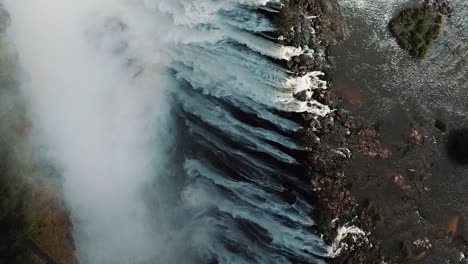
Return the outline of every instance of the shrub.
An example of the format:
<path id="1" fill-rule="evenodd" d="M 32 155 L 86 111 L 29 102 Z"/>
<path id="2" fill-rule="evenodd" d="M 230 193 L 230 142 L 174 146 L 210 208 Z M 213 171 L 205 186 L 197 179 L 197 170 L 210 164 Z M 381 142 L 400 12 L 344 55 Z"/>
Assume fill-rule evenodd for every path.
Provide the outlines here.
<path id="1" fill-rule="evenodd" d="M 430 47 L 440 34 L 442 30 L 442 25 L 441 27 L 442 20 L 441 16 L 428 7 L 423 7 L 421 8 L 415 8 L 404 10 L 396 17 L 390 21 L 388 27 L 394 37 L 396 38 L 397 42 L 401 48 L 409 52 L 412 57 L 423 58 L 427 53 Z"/>

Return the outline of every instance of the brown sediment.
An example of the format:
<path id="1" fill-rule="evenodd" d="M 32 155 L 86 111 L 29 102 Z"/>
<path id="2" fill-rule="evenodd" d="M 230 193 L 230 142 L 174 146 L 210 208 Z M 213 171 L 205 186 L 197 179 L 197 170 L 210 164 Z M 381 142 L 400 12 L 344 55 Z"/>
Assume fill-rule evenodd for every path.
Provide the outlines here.
<path id="1" fill-rule="evenodd" d="M 458 227 L 459 219 L 459 215 L 454 215 L 456 216 L 452 216 L 448 222 L 447 227 L 447 234 L 452 235 L 456 234 Z"/>
<path id="2" fill-rule="evenodd" d="M 342 97 L 342 103 L 344 107 L 348 108 L 352 108 L 361 107 L 365 104 L 366 100 L 365 96 L 360 90 L 350 86 L 344 83 L 339 83 L 334 85 L 335 92 Z"/>

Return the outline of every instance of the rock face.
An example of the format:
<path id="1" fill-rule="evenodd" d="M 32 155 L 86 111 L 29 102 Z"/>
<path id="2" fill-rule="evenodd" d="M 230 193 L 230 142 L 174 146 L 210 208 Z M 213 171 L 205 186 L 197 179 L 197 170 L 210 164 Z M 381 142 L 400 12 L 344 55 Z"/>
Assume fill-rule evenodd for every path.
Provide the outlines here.
<path id="1" fill-rule="evenodd" d="M 73 242 L 71 237 L 72 227 L 68 211 L 65 207 L 60 194 L 60 176 L 54 168 L 42 160 L 30 138 L 32 126 L 18 91 L 18 82 L 14 79 L 16 66 L 15 54 L 10 54 L 10 44 L 4 31 L 8 25 L 9 18 L 7 13 L 0 4 L 0 84 L 0 149 L 1 156 L 0 165 L 0 263 L 16 264 L 55 263 L 77 263 Z"/>
<path id="2" fill-rule="evenodd" d="M 304 74 L 312 71 L 317 70 L 320 68 L 319 64 L 320 58 L 316 56 L 310 56 L 306 55 L 302 54 L 304 55 L 297 56 L 293 58 L 289 61 L 287 63 L 287 67 L 292 71 L 299 74 Z"/>

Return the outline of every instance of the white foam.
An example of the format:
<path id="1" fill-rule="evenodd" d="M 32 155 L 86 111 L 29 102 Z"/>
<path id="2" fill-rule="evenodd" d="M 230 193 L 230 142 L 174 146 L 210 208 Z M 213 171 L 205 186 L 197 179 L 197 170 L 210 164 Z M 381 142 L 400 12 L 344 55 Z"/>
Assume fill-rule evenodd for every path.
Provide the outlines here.
<path id="1" fill-rule="evenodd" d="M 337 257 L 344 251 L 353 246 L 346 243 L 343 240 L 351 236 L 353 242 L 357 242 L 359 240 L 363 240 L 366 242 L 368 241 L 366 232 L 365 232 L 357 226 L 344 224 L 346 225 L 339 228 L 337 232 L 337 235 L 328 250 L 328 257 L 333 258 Z"/>
<path id="2" fill-rule="evenodd" d="M 280 45 L 260 37 L 258 37 L 250 33 L 232 28 L 226 28 L 225 30 L 227 35 L 232 38 L 241 43 L 244 44 L 253 50 L 263 55 L 282 60 L 289 60 L 293 57 L 298 56 L 305 52 L 300 48 L 293 47 Z"/>
<path id="3" fill-rule="evenodd" d="M 284 84 L 285 85 L 283 86 L 291 89 L 296 93 L 307 90 L 314 90 L 319 89 L 321 90 L 328 89 L 327 82 L 320 79 L 319 77 L 324 75 L 324 73 L 320 71 L 314 71 L 308 73 L 303 76 L 299 77 L 292 77 L 288 78 Z"/>

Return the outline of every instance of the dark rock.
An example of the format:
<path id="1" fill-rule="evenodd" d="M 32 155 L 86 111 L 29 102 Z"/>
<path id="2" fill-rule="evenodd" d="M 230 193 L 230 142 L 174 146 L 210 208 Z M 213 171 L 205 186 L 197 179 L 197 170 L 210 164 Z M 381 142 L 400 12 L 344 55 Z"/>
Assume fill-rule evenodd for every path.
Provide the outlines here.
<path id="1" fill-rule="evenodd" d="M 340 21 L 341 17 L 338 2 L 335 0 L 293 0 L 285 2 L 286 6 L 281 11 L 279 15 L 273 19 L 273 23 L 277 26 L 279 33 L 285 37 L 281 44 L 299 47 L 313 46 L 316 48 L 320 45 L 326 46 L 335 44 L 344 38 L 344 32 Z"/>
<path id="2" fill-rule="evenodd" d="M 411 245 L 407 242 L 404 241 L 400 244 L 402 256 L 406 259 L 410 259 L 414 256 L 413 255 L 411 248 Z"/>
<path id="3" fill-rule="evenodd" d="M 298 101 L 302 101 L 305 102 L 310 100 L 309 95 L 307 90 L 306 90 L 296 93 L 293 95 L 295 99 L 300 100 Z"/>
<path id="4" fill-rule="evenodd" d="M 435 122 L 435 127 L 442 132 L 446 132 L 447 131 L 447 127 L 446 123 L 445 123 L 442 121 L 438 119 Z"/>
<path id="5" fill-rule="evenodd" d="M 468 165 L 468 128 L 460 129 L 454 130 L 449 133 L 447 145 L 447 150 L 449 155 L 452 160 L 456 162 L 461 164 Z"/>
<path id="6" fill-rule="evenodd" d="M 314 70 L 319 66 L 318 61 L 319 63 L 319 59 L 308 55 L 302 54 L 302 55 L 294 57 L 286 63 L 287 68 L 292 71 L 296 74 L 299 75 L 303 75 Z"/>
<path id="7" fill-rule="evenodd" d="M 283 191 L 282 194 L 284 198 L 288 204 L 292 205 L 297 202 L 297 197 L 294 193 L 294 192 L 288 189 L 287 189 Z"/>

